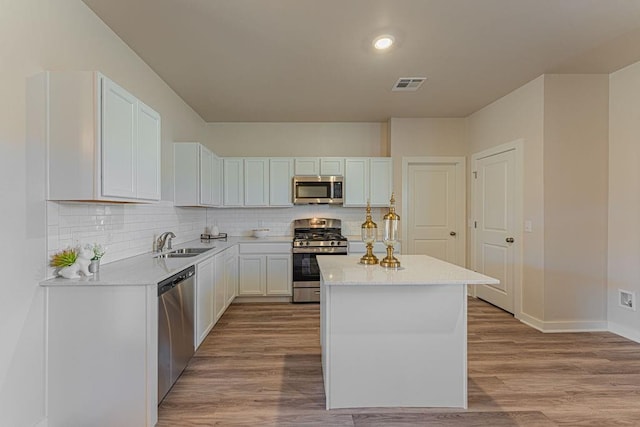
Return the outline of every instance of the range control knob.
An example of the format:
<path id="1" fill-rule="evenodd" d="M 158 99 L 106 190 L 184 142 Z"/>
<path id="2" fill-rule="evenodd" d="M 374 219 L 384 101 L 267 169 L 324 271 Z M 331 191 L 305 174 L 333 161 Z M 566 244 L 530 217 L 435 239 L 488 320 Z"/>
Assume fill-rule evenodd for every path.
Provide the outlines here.
<path id="1" fill-rule="evenodd" d="M 331 241 L 331 246 L 334 246 L 335 245 L 335 241 Z"/>

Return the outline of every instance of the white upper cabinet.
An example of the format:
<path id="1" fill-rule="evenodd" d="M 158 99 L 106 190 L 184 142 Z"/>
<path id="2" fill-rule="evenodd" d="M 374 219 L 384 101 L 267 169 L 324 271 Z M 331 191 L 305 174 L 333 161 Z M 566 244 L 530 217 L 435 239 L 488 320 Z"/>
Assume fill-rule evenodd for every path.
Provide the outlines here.
<path id="1" fill-rule="evenodd" d="M 320 175 L 327 176 L 340 176 L 344 175 L 344 165 L 345 159 L 336 157 L 325 157 L 320 159 Z"/>
<path id="2" fill-rule="evenodd" d="M 292 198 L 293 159 L 291 158 L 271 158 L 269 161 L 269 200 L 270 206 L 293 206 Z"/>
<path id="3" fill-rule="evenodd" d="M 294 175 L 307 175 L 316 176 L 320 175 L 320 159 L 316 157 L 296 157 L 294 163 Z"/>
<path id="4" fill-rule="evenodd" d="M 159 166 L 161 163 L 161 120 L 159 114 L 142 102 L 138 100 L 138 120 L 137 185 L 138 190 L 137 197 L 143 199 L 160 200 L 161 196 L 161 169 Z"/>
<path id="5" fill-rule="evenodd" d="M 355 207 L 359 207 L 366 206 L 368 200 L 370 200 L 371 206 L 388 206 L 393 186 L 392 179 L 392 158 L 345 158 L 344 195 L 344 206 Z"/>
<path id="6" fill-rule="evenodd" d="M 223 202 L 224 206 L 244 206 L 244 165 L 243 158 L 223 158 L 223 171 L 224 175 L 223 182 Z"/>
<path id="7" fill-rule="evenodd" d="M 222 171 L 222 161 L 215 154 L 199 143 L 174 143 L 174 206 L 198 206 L 213 207 L 221 205 Z"/>
<path id="8" fill-rule="evenodd" d="M 212 206 L 217 206 L 215 207 L 223 206 L 223 159 L 212 153 L 211 163 L 212 173 L 212 180 L 213 182 L 211 192 L 211 200 Z"/>
<path id="9" fill-rule="evenodd" d="M 345 162 L 344 193 L 344 206 L 365 206 L 369 195 L 369 175 L 368 158 L 347 158 Z"/>
<path id="10" fill-rule="evenodd" d="M 269 184 L 270 180 L 269 173 L 269 158 L 246 158 L 244 161 L 244 206 L 261 207 L 269 206 L 269 195 L 270 191 Z"/>
<path id="11" fill-rule="evenodd" d="M 136 165 L 138 156 L 137 149 L 136 121 L 137 117 L 137 99 L 115 83 L 107 79 L 101 79 L 102 85 L 101 143 L 102 175 L 102 195 L 108 197 L 114 197 L 135 198 L 137 193 L 137 174 Z"/>
<path id="12" fill-rule="evenodd" d="M 204 205 L 212 205 L 213 181 L 213 153 L 204 147 L 200 146 L 200 193 L 200 202 Z"/>
<path id="13" fill-rule="evenodd" d="M 46 72 L 47 108 L 49 119 L 48 139 L 49 153 L 48 160 L 49 166 L 48 199 L 55 200 L 118 201 L 128 202 L 160 200 L 160 172 L 161 122 L 159 114 L 137 99 L 127 91 L 99 73 L 93 72 Z"/>
<path id="14" fill-rule="evenodd" d="M 382 157 L 378 158 L 369 158 L 369 194 L 371 206 L 388 206 L 390 202 L 391 194 L 393 190 L 393 175 L 392 158 L 387 158 Z"/>
<path id="15" fill-rule="evenodd" d="M 297 157 L 295 160 L 294 175 L 329 176 L 342 176 L 344 173 L 344 163 L 345 159 L 340 157 Z"/>

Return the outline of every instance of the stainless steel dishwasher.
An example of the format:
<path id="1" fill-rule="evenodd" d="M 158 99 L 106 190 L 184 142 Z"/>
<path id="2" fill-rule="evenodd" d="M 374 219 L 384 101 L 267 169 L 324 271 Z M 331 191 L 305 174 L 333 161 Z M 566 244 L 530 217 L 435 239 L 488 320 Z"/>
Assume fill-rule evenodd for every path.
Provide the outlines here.
<path id="1" fill-rule="evenodd" d="M 159 405 L 184 369 L 194 353 L 194 323 L 195 267 L 192 266 L 158 283 L 158 403 Z"/>

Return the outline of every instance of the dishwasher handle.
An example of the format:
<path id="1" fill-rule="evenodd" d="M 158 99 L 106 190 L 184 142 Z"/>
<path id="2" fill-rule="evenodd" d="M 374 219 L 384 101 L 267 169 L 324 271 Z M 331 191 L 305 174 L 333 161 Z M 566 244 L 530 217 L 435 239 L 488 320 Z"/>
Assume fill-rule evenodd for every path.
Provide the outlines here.
<path id="1" fill-rule="evenodd" d="M 159 296 L 169 291 L 184 281 L 191 277 L 195 275 L 195 266 L 192 266 L 175 274 L 165 279 L 158 283 L 158 296 Z"/>

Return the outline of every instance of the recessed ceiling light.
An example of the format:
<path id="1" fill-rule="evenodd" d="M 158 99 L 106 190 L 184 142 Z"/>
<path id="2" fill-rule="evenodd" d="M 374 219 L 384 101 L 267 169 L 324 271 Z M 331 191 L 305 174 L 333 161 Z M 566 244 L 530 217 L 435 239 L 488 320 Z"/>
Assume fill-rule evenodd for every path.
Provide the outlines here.
<path id="1" fill-rule="evenodd" d="M 383 35 L 374 39 L 373 44 L 374 48 L 378 50 L 384 50 L 388 49 L 393 45 L 394 41 L 394 40 L 393 36 L 389 35 Z"/>

